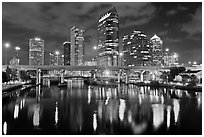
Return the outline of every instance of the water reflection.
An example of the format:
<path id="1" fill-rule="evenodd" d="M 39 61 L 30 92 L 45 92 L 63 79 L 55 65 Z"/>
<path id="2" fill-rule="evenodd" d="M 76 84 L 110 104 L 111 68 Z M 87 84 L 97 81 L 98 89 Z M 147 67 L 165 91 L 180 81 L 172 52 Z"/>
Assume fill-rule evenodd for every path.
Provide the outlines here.
<path id="1" fill-rule="evenodd" d="M 175 117 L 174 122 L 177 123 L 179 114 L 180 107 L 179 100 L 175 99 L 173 99 L 173 109 Z"/>
<path id="2" fill-rule="evenodd" d="M 119 117 L 122 122 L 124 120 L 124 116 L 126 105 L 125 100 L 121 99 L 120 100 L 119 113 Z"/>
<path id="3" fill-rule="evenodd" d="M 34 112 L 33 117 L 33 124 L 36 128 L 37 127 L 40 125 L 40 106 L 41 105 L 37 104 L 32 106 L 34 107 L 32 108 Z"/>
<path id="4" fill-rule="evenodd" d="M 14 119 L 18 118 L 19 110 L 19 105 L 17 103 L 14 108 Z"/>
<path id="5" fill-rule="evenodd" d="M 58 121 L 58 102 L 56 102 L 55 115 L 55 125 L 57 125 Z"/>
<path id="6" fill-rule="evenodd" d="M 158 128 L 164 121 L 164 105 L 162 104 L 154 104 L 152 105 L 153 113 L 153 125 L 155 129 L 159 129 Z"/>
<path id="7" fill-rule="evenodd" d="M 97 117 L 96 119 L 97 116 L 95 112 L 93 115 L 93 128 L 95 132 L 97 128 Z"/>
<path id="8" fill-rule="evenodd" d="M 3 124 L 3 134 L 6 135 L 7 133 L 7 124 L 6 120 Z"/>
<path id="9" fill-rule="evenodd" d="M 167 106 L 167 128 L 171 127 L 170 126 L 170 113 L 172 108 L 170 107 L 172 106 Z"/>
<path id="10" fill-rule="evenodd" d="M 182 128 L 183 124 L 176 124 L 181 123 L 184 118 L 187 117 L 188 107 L 196 109 L 196 113 L 201 113 L 202 107 L 202 93 L 195 93 L 195 95 L 188 93 L 188 96 L 185 91 L 179 90 L 174 90 L 159 88 L 161 89 L 153 89 L 149 87 L 139 87 L 132 85 L 119 85 L 115 87 L 84 86 L 83 82 L 79 81 L 69 81 L 67 88 L 60 89 L 56 86 L 46 87 L 42 86 L 38 86 L 26 92 L 21 93 L 18 97 L 13 97 L 11 101 L 3 105 L 3 121 L 9 121 L 9 132 L 4 130 L 7 129 L 7 123 L 3 123 L 3 132 L 7 134 L 12 134 L 16 126 L 19 128 L 19 134 L 25 127 L 29 129 L 31 124 L 32 128 L 35 127 L 34 130 L 38 130 L 39 133 L 56 134 L 146 134 L 159 133 L 161 128 L 167 130 L 171 133 L 171 129 L 172 123 L 176 123 L 174 128 Z M 202 117 L 193 117 L 195 113 L 189 112 L 192 113 L 190 119 L 197 119 Z M 33 129 L 30 129 L 30 134 L 34 134 Z M 26 121 L 23 126 L 21 123 L 22 121 Z M 162 133 L 167 133 L 167 131 L 163 131 Z M 175 98 L 176 96 L 180 98 Z"/>

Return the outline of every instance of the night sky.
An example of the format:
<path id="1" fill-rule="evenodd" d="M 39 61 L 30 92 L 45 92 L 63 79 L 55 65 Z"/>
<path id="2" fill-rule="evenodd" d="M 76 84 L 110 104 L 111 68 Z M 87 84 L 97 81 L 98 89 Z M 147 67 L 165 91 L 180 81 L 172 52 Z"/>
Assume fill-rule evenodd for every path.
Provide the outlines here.
<path id="1" fill-rule="evenodd" d="M 26 3 L 3 2 L 2 5 L 2 45 L 8 41 L 11 45 L 8 52 L 8 58 L 9 60 L 13 58 L 15 52 L 14 47 L 17 46 L 21 47 L 20 54 L 20 64 L 28 64 L 29 39 L 35 37 L 39 37 L 45 40 L 45 64 L 49 64 L 49 53 L 64 49 L 63 48 L 62 43 L 65 41 L 70 41 L 70 30 L 72 26 L 76 26 L 85 29 L 85 60 L 89 60 L 98 54 L 94 51 L 93 46 L 97 44 L 97 27 L 100 16 L 111 8 L 115 6 L 119 16 L 119 23 L 120 47 L 122 44 L 122 36 L 132 33 L 135 30 L 140 30 L 147 34 L 148 38 L 151 38 L 156 33 L 163 41 L 164 48 L 170 48 L 170 51 L 178 53 L 180 63 L 187 63 L 188 61 L 202 63 L 202 2 L 180 3 L 152 3 L 130 2 L 125 3 L 120 2 L 116 3 L 83 2 L 71 3 L 53 3 L 49 2 L 37 3 L 32 2 Z M 2 47 L 2 63 L 5 64 L 5 48 Z"/>

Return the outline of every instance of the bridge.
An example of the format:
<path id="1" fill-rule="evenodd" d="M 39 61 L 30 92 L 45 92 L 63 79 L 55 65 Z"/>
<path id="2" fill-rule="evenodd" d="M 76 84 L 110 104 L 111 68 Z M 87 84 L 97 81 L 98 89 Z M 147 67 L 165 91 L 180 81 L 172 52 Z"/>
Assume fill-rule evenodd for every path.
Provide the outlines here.
<path id="1" fill-rule="evenodd" d="M 92 71 L 93 75 L 93 76 L 91 77 L 96 78 L 98 74 L 98 77 L 103 77 L 105 71 L 105 74 L 106 72 L 106 70 L 113 72 L 117 75 L 118 79 L 119 82 L 123 73 L 124 74 L 125 74 L 126 83 L 128 82 L 129 78 L 130 75 L 136 72 L 139 72 L 140 77 L 140 81 L 143 81 L 144 79 L 144 72 L 149 71 L 153 78 L 154 80 L 159 71 L 168 71 L 173 67 L 165 66 L 130 66 L 132 67 L 124 66 L 83 66 L 68 66 L 42 65 L 9 65 L 9 68 L 13 69 L 22 70 L 36 70 L 37 74 L 37 83 L 40 83 L 41 75 L 42 75 L 41 72 L 43 70 L 56 70 L 60 71 L 61 82 L 63 83 L 65 77 L 64 72 L 67 71 L 72 71 L 70 72 L 78 71 L 82 74 L 80 75 L 83 76 L 83 72 L 88 71 Z M 7 65 L 2 65 L 2 70 L 5 70 L 7 67 Z M 110 76 L 110 74 L 106 74 L 109 78 Z M 189 66 L 188 69 L 191 69 Z"/>
<path id="2" fill-rule="evenodd" d="M 108 70 L 112 71 L 127 70 L 154 70 L 161 69 L 168 70 L 172 67 L 153 66 L 130 66 L 132 67 L 125 66 L 94 66 L 66 66 L 44 65 L 9 65 L 9 68 L 13 69 L 24 70 L 39 70 L 37 69 L 45 70 L 67 70 L 78 71 L 82 71 L 99 70 Z M 7 65 L 2 65 L 2 70 L 5 70 L 7 67 Z"/>

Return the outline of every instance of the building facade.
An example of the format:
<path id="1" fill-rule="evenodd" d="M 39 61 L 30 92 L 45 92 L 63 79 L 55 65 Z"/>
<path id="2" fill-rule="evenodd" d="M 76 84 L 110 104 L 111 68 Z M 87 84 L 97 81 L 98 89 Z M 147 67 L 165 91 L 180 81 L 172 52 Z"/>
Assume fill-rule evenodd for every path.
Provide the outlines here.
<path id="1" fill-rule="evenodd" d="M 144 32 L 139 31 L 135 31 L 130 35 L 125 35 L 123 38 L 123 62 L 125 66 L 150 66 L 152 62 L 152 47 L 151 47 L 146 35 L 146 34 L 142 33 Z"/>
<path id="2" fill-rule="evenodd" d="M 76 26 L 75 26 L 71 28 L 71 58 L 70 65 L 74 66 L 78 66 L 83 65 L 84 61 L 84 47 L 85 43 L 84 40 L 85 42 L 84 36 L 85 30 L 77 28 Z"/>
<path id="3" fill-rule="evenodd" d="M 50 54 L 50 65 L 64 65 L 64 55 L 58 55 L 51 53 Z"/>
<path id="4" fill-rule="evenodd" d="M 101 16 L 98 23 L 98 52 L 97 61 L 99 66 L 118 66 L 118 60 L 119 42 L 119 29 L 118 14 L 115 8 L 112 8 L 106 13 Z"/>
<path id="5" fill-rule="evenodd" d="M 64 47 L 64 65 L 70 65 L 71 63 L 71 43 L 69 42 L 65 42 L 63 43 Z"/>
<path id="6" fill-rule="evenodd" d="M 178 65 L 178 55 L 175 53 L 164 53 L 163 59 L 164 61 L 164 66 L 174 66 Z"/>
<path id="7" fill-rule="evenodd" d="M 161 39 L 156 34 L 150 39 L 150 43 L 152 47 L 152 51 L 153 59 L 152 65 L 155 66 L 159 66 L 163 65 L 163 60 L 162 62 L 163 58 L 163 43 Z"/>
<path id="8" fill-rule="evenodd" d="M 32 38 L 34 39 L 30 39 L 29 44 L 29 65 L 44 65 L 44 40 L 43 40 L 39 38 Z"/>

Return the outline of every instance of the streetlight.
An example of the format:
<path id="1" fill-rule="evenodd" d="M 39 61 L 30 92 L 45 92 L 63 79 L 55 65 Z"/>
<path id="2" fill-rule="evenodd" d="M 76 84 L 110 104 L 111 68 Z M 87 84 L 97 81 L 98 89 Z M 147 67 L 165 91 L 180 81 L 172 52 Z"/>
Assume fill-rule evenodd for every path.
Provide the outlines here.
<path id="1" fill-rule="evenodd" d="M 169 51 L 168 47 L 167 49 L 165 49 L 166 52 L 170 52 Z"/>
<path id="2" fill-rule="evenodd" d="M 189 64 L 191 64 L 190 60 L 188 63 Z"/>
<path id="3" fill-rule="evenodd" d="M 96 50 L 97 50 L 97 46 L 94 46 L 93 49 Z"/>
<path id="4" fill-rule="evenodd" d="M 195 65 L 198 63 L 195 61 L 192 63 Z"/>
<path id="5" fill-rule="evenodd" d="M 176 53 L 174 53 L 173 57 L 176 58 L 178 58 L 178 54 Z"/>
<path id="6" fill-rule="evenodd" d="M 10 44 L 9 43 L 5 43 L 6 52 L 4 53 L 6 54 L 5 61 L 5 65 L 7 65 L 7 50 L 10 46 Z"/>

